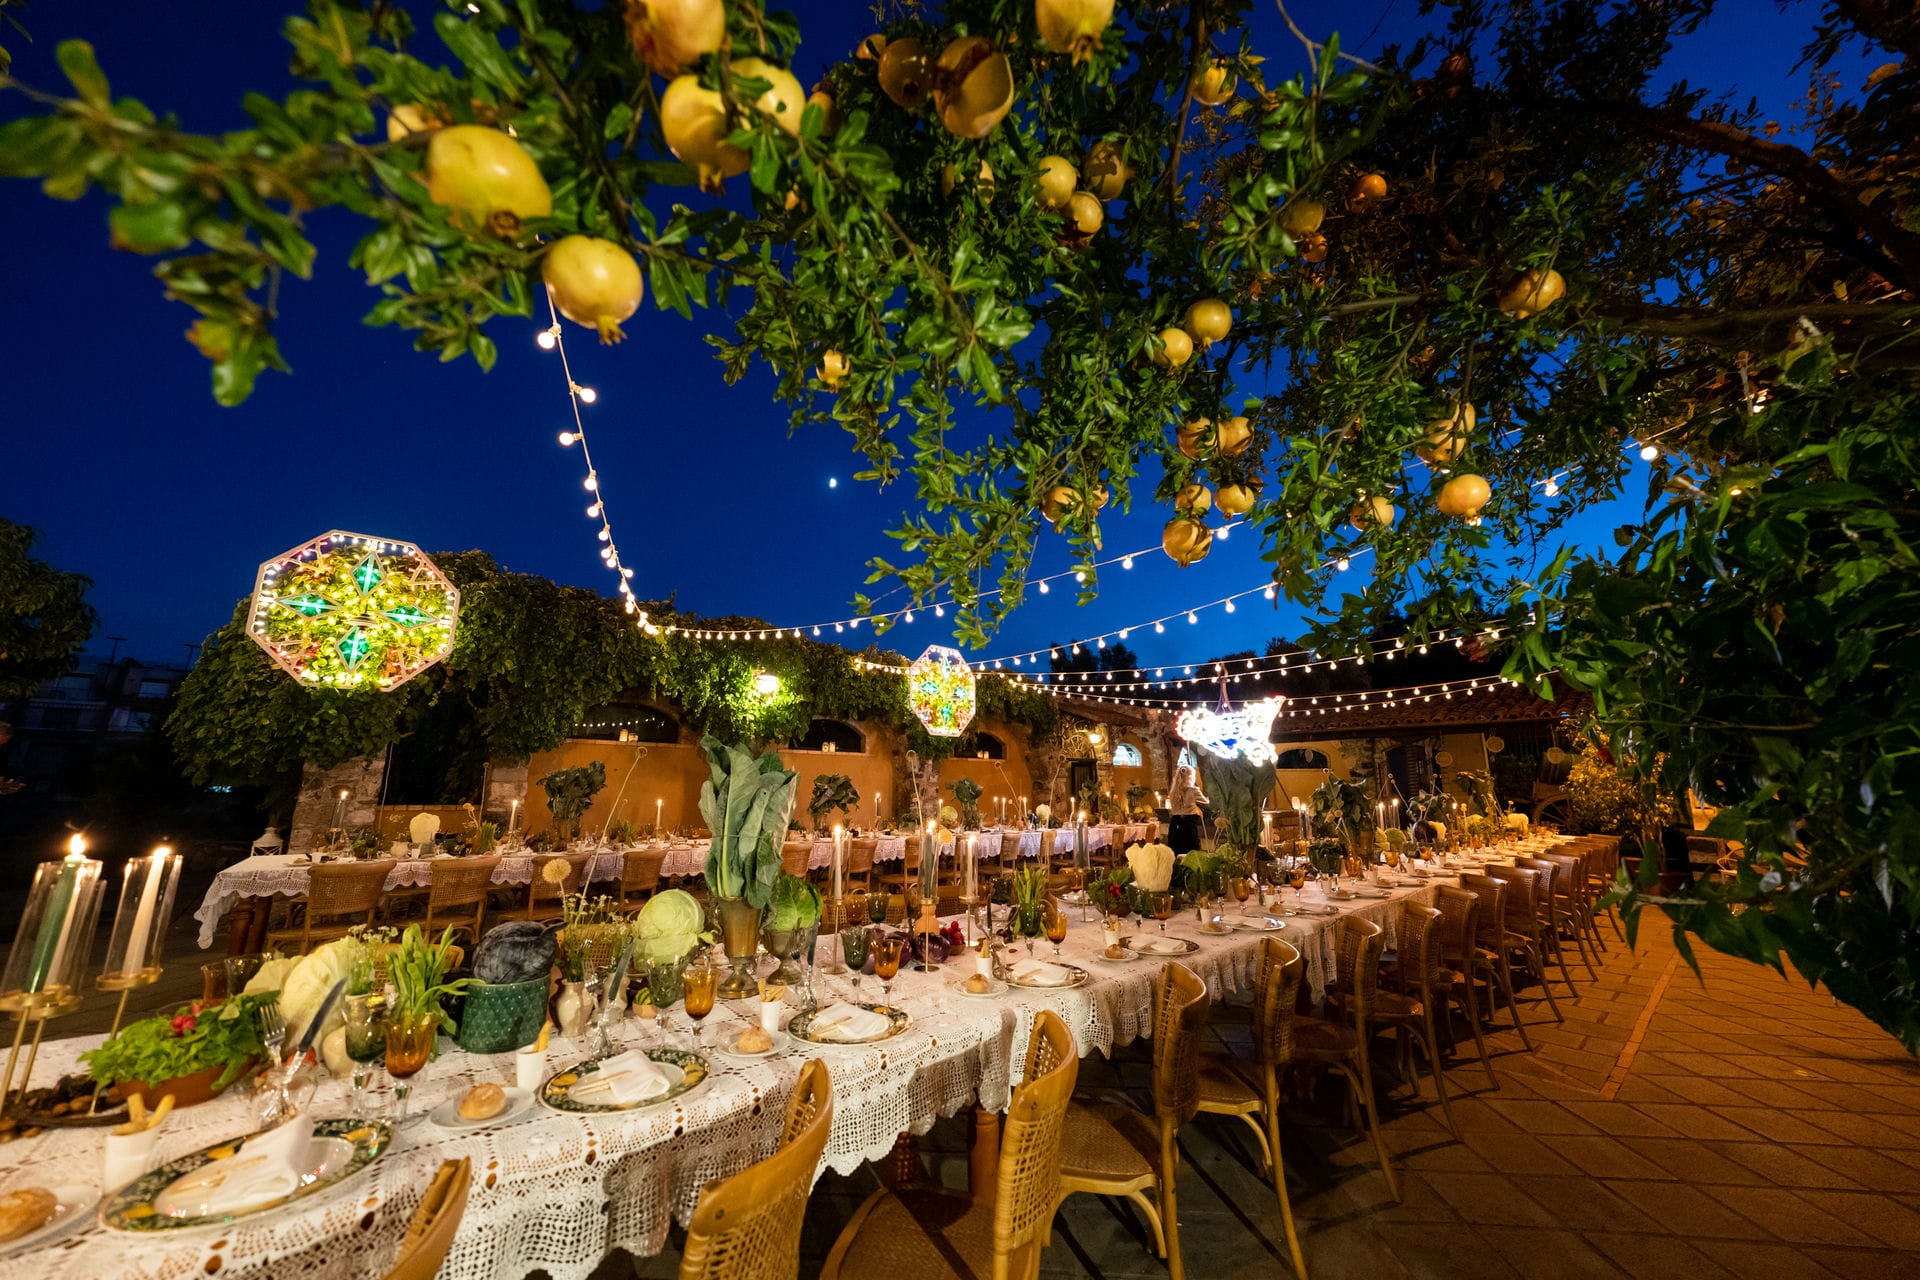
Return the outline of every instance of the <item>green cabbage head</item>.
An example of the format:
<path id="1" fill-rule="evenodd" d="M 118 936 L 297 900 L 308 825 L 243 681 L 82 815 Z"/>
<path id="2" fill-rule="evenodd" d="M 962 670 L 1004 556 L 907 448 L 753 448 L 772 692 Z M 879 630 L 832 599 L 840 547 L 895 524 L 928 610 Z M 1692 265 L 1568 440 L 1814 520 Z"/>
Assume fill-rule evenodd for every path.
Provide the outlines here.
<path id="1" fill-rule="evenodd" d="M 684 890 L 673 889 L 657 893 L 643 906 L 635 918 L 633 934 L 640 955 L 650 962 L 668 962 L 687 954 L 701 941 L 704 913 L 698 901 Z"/>

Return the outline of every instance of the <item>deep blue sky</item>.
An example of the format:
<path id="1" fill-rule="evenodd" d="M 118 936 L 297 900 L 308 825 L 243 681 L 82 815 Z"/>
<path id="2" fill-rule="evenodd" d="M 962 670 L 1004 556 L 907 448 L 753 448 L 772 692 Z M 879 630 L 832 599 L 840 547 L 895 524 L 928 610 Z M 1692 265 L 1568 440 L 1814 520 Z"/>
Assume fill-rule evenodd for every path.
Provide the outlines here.
<path id="1" fill-rule="evenodd" d="M 44 529 L 43 556 L 92 577 L 102 636 L 127 636 L 122 652 L 170 662 L 226 619 L 262 559 L 334 526 L 413 540 L 432 548 L 485 548 L 510 568 L 611 590 L 584 507 L 579 453 L 555 445 L 568 411 L 555 358 L 536 349 L 531 323 L 494 321 L 501 359 L 491 374 L 412 351 L 410 334 L 359 323 L 375 295 L 345 262 L 359 225 L 340 214 L 314 220 L 320 255 L 313 280 L 283 286 L 279 337 L 294 376 L 266 374 L 245 406 L 224 410 L 211 400 L 206 362 L 181 338 L 191 313 L 163 299 L 144 259 L 107 249 L 104 200 L 58 204 L 17 180 L 0 185 L 0 295 L 8 322 L 0 419 L 0 514 Z M 619 347 L 601 348 L 569 326 L 576 376 L 602 394 L 589 425 L 616 535 L 642 598 L 678 593 L 680 606 L 706 614 L 754 613 L 784 625 L 841 617 L 912 491 L 853 484 L 849 436 L 826 428 L 792 439 L 764 376 L 728 388 L 701 335 L 716 316 L 698 312 L 692 325 L 648 301 Z M 135 21 L 123 0 L 43 0 L 24 13 L 35 40 L 7 39 L 21 80 L 63 90 L 52 49 L 64 37 L 90 38 L 114 87 L 207 132 L 243 125 L 241 94 L 289 88 L 280 18 L 294 6 L 185 0 Z M 984 653 L 997 655 L 1115 628 L 1262 582 L 1257 539 L 1243 534 L 1184 572 L 1155 551 L 1129 573 L 1109 570 L 1098 602 L 1077 610 L 1070 590 L 1034 595 Z M 1687 43 L 1669 69 L 1698 83 L 1739 87 L 1788 121 L 1805 79 L 1791 73 L 1812 5 L 1782 14 L 1769 0 L 1728 0 L 1707 30 Z M 1131 640 L 1148 662 L 1195 660 L 1297 630 L 1297 611 L 1244 606 L 1236 614 Z M 1365 51 L 1415 34 L 1414 0 L 1302 1 L 1291 9 L 1311 34 L 1339 28 L 1351 48 L 1381 19 Z M 808 85 L 867 30 L 866 6 L 853 0 L 787 0 L 803 21 L 798 76 Z M 1162 514 L 1147 504 L 1105 526 L 1109 553 L 1157 544 Z M 1638 510 L 1634 499 L 1583 514 L 1573 534 L 1597 544 Z M 1290 66 L 1298 51 L 1270 5 L 1255 6 L 1259 46 Z M 926 613 L 887 639 L 909 653 L 936 637 L 936 620 Z M 1036 574 L 1068 567 L 1063 545 L 1043 546 Z M 0 99 L 0 119 L 22 109 Z"/>

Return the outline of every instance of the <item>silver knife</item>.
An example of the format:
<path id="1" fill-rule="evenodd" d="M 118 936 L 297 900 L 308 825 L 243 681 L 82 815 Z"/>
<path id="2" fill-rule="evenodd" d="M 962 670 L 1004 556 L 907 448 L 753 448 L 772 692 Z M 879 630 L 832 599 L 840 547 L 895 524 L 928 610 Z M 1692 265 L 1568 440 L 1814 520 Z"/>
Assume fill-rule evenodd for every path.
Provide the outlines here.
<path id="1" fill-rule="evenodd" d="M 347 980 L 343 977 L 332 986 L 304 1030 L 299 1044 L 293 1054 L 286 1060 L 289 1064 L 288 1075 L 292 1074 L 319 1037 L 320 1030 L 343 995 Z"/>

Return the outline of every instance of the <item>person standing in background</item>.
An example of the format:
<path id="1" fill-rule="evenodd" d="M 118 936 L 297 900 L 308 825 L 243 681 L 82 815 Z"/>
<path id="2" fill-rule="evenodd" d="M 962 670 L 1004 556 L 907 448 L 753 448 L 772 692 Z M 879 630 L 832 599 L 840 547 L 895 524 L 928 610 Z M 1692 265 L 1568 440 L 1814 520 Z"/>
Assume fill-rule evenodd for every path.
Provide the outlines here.
<path id="1" fill-rule="evenodd" d="M 1176 769 L 1168 795 L 1168 805 L 1170 816 L 1168 844 L 1177 856 L 1200 849 L 1200 805 L 1207 802 L 1196 783 L 1192 766 L 1182 763 Z"/>

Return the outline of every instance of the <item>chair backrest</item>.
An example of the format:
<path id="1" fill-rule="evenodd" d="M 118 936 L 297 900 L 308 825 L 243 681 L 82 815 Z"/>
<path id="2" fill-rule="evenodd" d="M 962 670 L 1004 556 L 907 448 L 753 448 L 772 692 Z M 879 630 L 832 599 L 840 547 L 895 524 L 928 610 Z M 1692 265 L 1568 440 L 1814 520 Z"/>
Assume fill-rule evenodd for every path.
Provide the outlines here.
<path id="1" fill-rule="evenodd" d="M 1523 867 L 1489 866 L 1486 873 L 1491 878 L 1501 882 L 1507 887 L 1506 916 L 1508 927 L 1519 933 L 1531 934 L 1539 923 L 1540 909 L 1540 873 Z"/>
<path id="2" fill-rule="evenodd" d="M 1478 899 L 1474 936 L 1479 945 L 1496 950 L 1503 944 L 1506 931 L 1507 898 L 1508 884 L 1492 877 L 1473 873 L 1462 873 L 1459 878 L 1462 889 L 1474 895 Z"/>
<path id="3" fill-rule="evenodd" d="M 1414 987 L 1423 1003 L 1429 1001 L 1433 976 L 1440 963 L 1441 926 L 1442 912 L 1414 901 L 1404 903 L 1398 927 L 1397 947 L 1401 977 L 1404 984 L 1410 976 Z"/>
<path id="4" fill-rule="evenodd" d="M 484 900 L 492 886 L 492 878 L 500 860 L 498 856 L 436 860 L 429 866 L 429 909 L 465 905 Z"/>
<path id="5" fill-rule="evenodd" d="M 1585 903 L 1588 899 L 1587 868 L 1587 855 L 1556 852 L 1542 852 L 1533 859 L 1516 860 L 1517 865 L 1534 866 L 1538 864 L 1552 865 L 1556 870 L 1550 890 L 1563 901 L 1577 906 Z"/>
<path id="6" fill-rule="evenodd" d="M 667 851 L 654 849 L 630 849 L 623 852 L 621 870 L 621 888 L 623 897 L 638 893 L 651 893 L 657 891 Z"/>
<path id="7" fill-rule="evenodd" d="M 370 919 L 380 902 L 387 878 L 396 865 L 391 859 L 320 864 L 311 870 L 307 894 L 309 920 L 363 914 Z"/>
<path id="8" fill-rule="evenodd" d="M 816 1172 L 830 1133 L 833 1105 L 828 1069 L 816 1058 L 805 1063 L 788 1105 L 779 1145 L 772 1155 L 731 1177 L 703 1188 L 688 1230 L 679 1273 L 681 1280 L 792 1280 L 798 1273 L 801 1226 Z"/>
<path id="9" fill-rule="evenodd" d="M 387 1280 L 433 1280 L 445 1259 L 462 1218 L 470 1186 L 470 1159 L 463 1158 L 442 1162 L 409 1224 L 398 1253 L 386 1276 Z"/>
<path id="10" fill-rule="evenodd" d="M 1065 1118 L 1077 1076 L 1079 1058 L 1071 1032 L 1057 1014 L 1044 1009 L 1035 1016 L 1024 1082 L 1015 1089 L 1006 1116 L 997 1171 L 994 1216 L 994 1280 L 1009 1280 L 1036 1275 L 1042 1242 L 1050 1226 L 1059 1196 L 1061 1149 Z"/>
<path id="11" fill-rule="evenodd" d="M 807 877 L 813 843 L 809 840 L 788 840 L 783 844 L 781 853 L 782 869 L 788 874 L 802 878 Z"/>
<path id="12" fill-rule="evenodd" d="M 529 887 L 529 902 L 552 899 L 556 900 L 566 895 L 581 892 L 585 886 L 586 855 L 549 854 L 534 856 L 533 877 Z M 567 869 L 566 878 L 557 885 L 547 879 L 547 868 L 557 862 L 564 864 Z"/>
<path id="13" fill-rule="evenodd" d="M 1288 943 L 1270 937 L 1262 939 L 1254 995 L 1254 1031 L 1256 1056 L 1264 1066 L 1279 1070 L 1291 1063 L 1293 1054 L 1293 1027 L 1299 990 L 1304 972 L 1304 961 L 1299 951 Z"/>
<path id="14" fill-rule="evenodd" d="M 1211 1004 L 1206 984 L 1188 967 L 1173 961 L 1164 966 L 1155 990 L 1155 1027 L 1153 1045 L 1153 1085 L 1156 1116 L 1176 1127 L 1191 1119 L 1198 1110 L 1200 1087 L 1200 1051 Z"/>
<path id="15" fill-rule="evenodd" d="M 1439 937 L 1439 954 L 1442 962 L 1468 968 L 1467 960 L 1476 938 L 1479 902 L 1475 894 L 1465 889 L 1439 885 L 1436 891 L 1436 907 L 1440 914 Z"/>
<path id="16" fill-rule="evenodd" d="M 1384 945 L 1383 929 L 1379 925 L 1355 915 L 1346 915 L 1339 920 L 1337 939 L 1337 976 L 1342 990 L 1351 1002 L 1357 1023 L 1362 1026 L 1370 1015 L 1377 993 L 1379 961 Z"/>
<path id="17" fill-rule="evenodd" d="M 852 840 L 848 846 L 842 873 L 851 885 L 858 876 L 858 882 L 863 888 L 868 884 L 878 844 L 877 838 L 861 838 Z"/>

